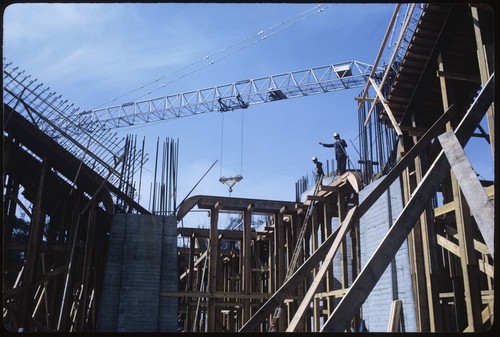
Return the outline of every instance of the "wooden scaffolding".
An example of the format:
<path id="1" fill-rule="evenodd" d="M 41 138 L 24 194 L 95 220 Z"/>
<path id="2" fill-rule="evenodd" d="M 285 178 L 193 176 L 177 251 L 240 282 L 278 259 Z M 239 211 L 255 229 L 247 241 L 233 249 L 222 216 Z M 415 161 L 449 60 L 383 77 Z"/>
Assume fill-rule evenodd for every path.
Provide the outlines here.
<path id="1" fill-rule="evenodd" d="M 356 99 L 367 113 L 360 122 L 366 128 L 374 124 L 392 131 L 397 138 L 394 156 L 379 173 L 350 171 L 337 178 L 323 181 L 317 193 L 306 193 L 303 200 L 295 202 L 206 196 L 194 196 L 182 202 L 176 214 L 179 221 L 196 207 L 209 213 L 210 228 L 177 228 L 178 235 L 190 243 L 185 247 L 178 247 L 179 291 L 160 291 L 160 296 L 176 297 L 179 302 L 179 325 L 186 332 L 222 331 L 235 332 L 270 331 L 277 307 L 283 308 L 272 331 L 305 332 L 354 331 L 363 323 L 363 304 L 403 243 L 408 244 L 413 307 L 401 310 L 401 300 L 395 299 L 390 314 L 388 331 L 401 331 L 400 319 L 406 310 L 415 312 L 417 332 L 474 332 L 490 330 L 494 321 L 494 214 L 495 182 L 478 178 L 463 149 L 472 137 L 482 140 L 495 156 L 494 103 L 494 13 L 490 7 L 479 4 L 437 4 L 423 4 L 421 16 L 401 60 L 389 67 L 383 79 L 369 78 L 364 92 Z M 61 136 L 60 129 L 45 130 L 50 120 L 42 110 L 42 102 L 58 105 L 51 93 L 40 101 L 38 95 L 30 102 L 29 78 L 11 71 L 9 80 L 16 84 L 4 90 L 3 171 L 3 324 L 11 331 L 95 331 L 98 303 L 101 299 L 103 267 L 112 216 L 117 212 L 149 213 L 126 190 L 127 180 L 116 170 L 126 157 L 109 154 L 108 162 L 85 146 L 92 141 L 80 142 Z M 361 264 L 360 255 L 363 217 L 395 181 L 400 181 L 404 205 L 370 259 Z M 238 213 L 243 223 L 240 230 L 220 229 L 219 218 L 225 212 Z M 253 216 L 265 215 L 269 220 L 263 231 L 252 226 Z M 287 276 L 296 246 L 301 248 L 297 267 Z M 372 178 L 378 184 L 361 199 L 359 193 Z M 309 205 L 314 205 L 309 221 L 304 221 Z M 375 98 L 368 98 L 368 90 L 375 90 Z M 305 227 L 304 240 L 297 240 Z M 480 125 L 487 120 L 487 131 Z M 19 214 L 28 217 L 20 222 Z"/>
<path id="2" fill-rule="evenodd" d="M 191 238 L 190 251 L 180 251 L 180 272 L 186 280 L 184 292 L 163 295 L 182 297 L 181 313 L 185 331 L 268 331 L 276 307 L 286 304 L 275 331 L 352 331 L 358 327 L 363 317 L 362 306 L 404 241 L 408 243 L 416 325 L 417 332 L 440 332 L 486 331 L 492 327 L 494 316 L 494 182 L 478 179 L 463 149 L 472 137 L 483 137 L 494 159 L 494 102 L 493 13 L 491 8 L 473 4 L 425 4 L 416 29 L 395 75 L 385 88 L 372 78 L 366 85 L 376 91 L 376 98 L 368 100 L 373 107 L 366 119 L 381 121 L 398 135 L 397 161 L 377 178 L 381 182 L 362 200 L 357 200 L 360 184 L 353 182 L 354 171 L 321 188 L 321 195 L 310 195 L 306 202 L 293 205 L 277 204 L 265 211 L 273 215 L 273 224 L 263 233 L 251 232 L 249 218 L 252 212 L 261 211 L 254 200 L 244 200 L 236 209 L 243 213 L 243 231 L 238 234 L 221 233 L 217 228 L 218 212 L 232 208 L 234 200 L 207 196 L 193 198 L 185 210 L 197 205 L 210 210 L 211 228 L 203 232 L 182 230 L 181 234 Z M 401 181 L 404 207 L 367 263 L 359 265 L 359 220 L 397 179 Z M 317 203 L 304 243 L 295 241 L 307 202 Z M 301 264 L 291 277 L 284 279 L 291 252 L 296 244 L 303 245 Z M 400 330 L 401 303 L 395 300 L 388 331 Z M 226 235 L 239 242 L 239 250 L 221 251 L 220 243 Z M 341 256 L 342 273 L 333 276 L 332 260 L 335 256 Z M 207 249 L 193 244 L 201 238 L 208 238 Z M 351 240 L 351 258 L 347 259 L 346 240 Z M 488 133 L 479 124 L 484 118 L 488 123 Z M 368 102 L 367 94 L 358 98 L 360 104 Z M 334 285 L 334 278 L 341 281 L 340 289 Z M 332 231 L 335 217 L 340 225 Z M 200 325 L 200 310 L 205 314 Z"/>
<path id="3" fill-rule="evenodd" d="M 179 269 L 181 284 L 179 292 L 163 292 L 162 296 L 176 296 L 181 298 L 179 309 L 184 331 L 238 331 L 253 316 L 260 311 L 264 303 L 276 303 L 274 297 L 284 285 L 293 282 L 297 284 L 296 290 L 286 293 L 285 309 L 279 321 L 281 331 L 288 325 L 300 302 L 313 281 L 312 274 L 298 282 L 295 278 L 286 279 L 287 272 L 308 205 L 314 202 L 315 208 L 304 236 L 304 246 L 299 257 L 300 273 L 307 267 L 317 270 L 319 261 L 319 246 L 328 247 L 324 244 L 332 235 L 332 219 L 345 217 L 348 210 L 355 206 L 360 185 L 360 178 L 355 173 L 347 173 L 328 185 L 322 185 L 317 195 L 312 195 L 303 203 L 207 196 L 195 196 L 184 201 L 177 216 L 181 219 L 193 206 L 210 211 L 210 229 L 188 228 L 178 228 L 178 235 L 189 238 L 189 248 L 179 248 Z M 342 280 L 340 288 L 334 281 L 332 269 L 321 283 L 322 292 L 314 298 L 314 317 L 326 316 L 333 308 L 333 299 L 346 291 L 347 265 L 352 263 L 348 258 L 346 244 L 342 248 L 343 264 L 346 268 L 342 276 L 336 276 Z M 242 230 L 220 230 L 218 223 L 219 213 L 225 211 L 240 212 L 243 222 Z M 263 231 L 257 232 L 251 226 L 252 214 L 267 214 L 271 219 Z M 301 318 L 298 331 L 310 331 L 319 327 L 319 322 Z M 266 322 L 259 324 L 259 331 L 268 331 L 275 306 L 265 317 Z M 357 232 L 353 228 L 350 247 L 355 250 L 357 246 Z M 302 262 L 312 258 L 306 265 Z M 348 256 L 357 256 L 356 251 Z"/>

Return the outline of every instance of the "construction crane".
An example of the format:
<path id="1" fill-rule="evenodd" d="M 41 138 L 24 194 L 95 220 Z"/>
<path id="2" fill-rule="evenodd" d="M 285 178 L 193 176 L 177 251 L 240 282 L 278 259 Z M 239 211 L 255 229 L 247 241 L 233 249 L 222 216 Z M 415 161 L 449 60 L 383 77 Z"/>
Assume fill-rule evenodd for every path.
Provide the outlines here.
<path id="1" fill-rule="evenodd" d="M 119 105 L 80 112 L 66 117 L 60 124 L 66 124 L 69 133 L 75 127 L 89 131 L 97 129 L 111 129 L 141 124 L 200 114 L 214 111 L 223 112 L 247 108 L 252 105 L 354 88 L 365 86 L 374 69 L 372 65 L 357 61 L 339 63 L 253 79 L 242 80 L 234 83 L 144 100 L 124 103 Z M 382 74 L 385 69 L 377 67 L 374 74 Z"/>

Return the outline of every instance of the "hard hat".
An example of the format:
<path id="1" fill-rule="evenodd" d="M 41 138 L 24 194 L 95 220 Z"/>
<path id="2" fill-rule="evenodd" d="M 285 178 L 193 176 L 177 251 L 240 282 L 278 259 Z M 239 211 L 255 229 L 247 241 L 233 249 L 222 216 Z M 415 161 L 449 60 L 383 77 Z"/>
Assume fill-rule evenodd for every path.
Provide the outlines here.
<path id="1" fill-rule="evenodd" d="M 312 157 L 312 161 L 316 161 L 318 159 L 316 157 Z"/>
<path id="2" fill-rule="evenodd" d="M 339 135 L 336 131 L 333 135 L 334 138 L 338 138 L 339 136 Z"/>

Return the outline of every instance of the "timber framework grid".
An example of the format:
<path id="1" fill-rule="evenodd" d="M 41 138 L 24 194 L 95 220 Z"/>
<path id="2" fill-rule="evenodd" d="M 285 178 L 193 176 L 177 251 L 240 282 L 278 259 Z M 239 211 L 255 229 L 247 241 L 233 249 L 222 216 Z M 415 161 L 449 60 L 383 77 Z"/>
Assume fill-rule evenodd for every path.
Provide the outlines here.
<path id="1" fill-rule="evenodd" d="M 494 14 L 492 8 L 479 3 L 467 4 L 420 4 L 421 12 L 403 53 L 380 78 L 370 77 L 363 92 L 357 98 L 360 130 L 376 126 L 379 134 L 395 141 L 374 150 L 386 151 L 374 173 L 371 158 L 363 154 L 362 170 L 350 170 L 336 179 L 325 177 L 314 191 L 303 189 L 302 199 L 292 202 L 197 195 L 186 199 L 172 212 L 178 222 L 196 206 L 209 214 L 210 228 L 177 227 L 177 235 L 189 244 L 177 247 L 178 289 L 173 291 L 160 290 L 158 296 L 178 299 L 178 330 L 189 332 L 251 332 L 256 331 L 321 332 L 369 331 L 367 301 L 386 271 L 391 269 L 402 246 L 406 247 L 410 288 L 407 303 L 398 297 L 397 288 L 391 298 L 384 331 L 406 331 L 412 326 L 415 332 L 479 332 L 491 330 L 494 322 L 494 182 L 478 179 L 463 149 L 472 137 L 487 143 L 495 160 L 494 99 Z M 111 224 L 115 213 L 157 214 L 140 205 L 131 178 L 142 166 L 144 155 L 133 137 L 127 137 L 124 145 L 102 131 L 69 135 L 51 116 L 65 111 L 67 106 L 9 64 L 4 64 L 3 195 L 3 326 L 10 331 L 96 331 Z M 396 185 L 402 200 L 401 208 L 388 210 L 396 213 L 373 251 L 366 257 L 363 237 L 368 213 L 384 198 L 390 199 Z M 239 230 L 218 229 L 219 215 L 224 212 L 239 213 L 242 221 Z M 251 227 L 253 215 L 267 214 L 270 222 L 259 232 Z M 367 153 L 373 152 L 367 139 L 361 139 L 360 148 Z M 487 120 L 487 131 L 479 122 Z M 375 97 L 369 97 L 368 90 L 375 91 Z"/>

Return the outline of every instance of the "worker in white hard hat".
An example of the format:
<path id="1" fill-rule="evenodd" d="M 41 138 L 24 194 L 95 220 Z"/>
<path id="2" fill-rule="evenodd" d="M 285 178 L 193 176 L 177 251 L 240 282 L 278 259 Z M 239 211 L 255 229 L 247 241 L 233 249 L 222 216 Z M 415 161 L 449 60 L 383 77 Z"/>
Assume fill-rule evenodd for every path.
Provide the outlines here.
<path id="1" fill-rule="evenodd" d="M 324 175 L 323 169 L 322 166 L 323 166 L 322 162 L 318 161 L 317 157 L 312 157 L 312 160 L 316 167 L 316 180 L 321 179 Z"/>
<path id="2" fill-rule="evenodd" d="M 319 142 L 319 144 L 325 147 L 330 147 L 328 148 L 334 147 L 335 149 L 335 158 L 337 161 L 337 175 L 340 175 L 346 172 L 346 168 L 347 154 L 346 149 L 347 145 L 344 139 L 341 139 L 339 133 L 335 132 L 333 135 L 335 142 L 330 144 Z"/>

